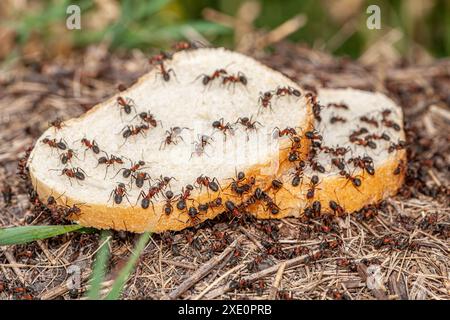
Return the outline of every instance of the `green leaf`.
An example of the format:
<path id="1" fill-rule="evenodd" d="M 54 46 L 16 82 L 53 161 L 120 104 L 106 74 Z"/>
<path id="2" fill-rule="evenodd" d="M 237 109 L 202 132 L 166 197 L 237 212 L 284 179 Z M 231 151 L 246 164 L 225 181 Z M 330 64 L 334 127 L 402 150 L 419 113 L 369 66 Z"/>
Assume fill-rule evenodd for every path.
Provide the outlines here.
<path id="1" fill-rule="evenodd" d="M 111 290 L 105 298 L 105 300 L 117 300 L 120 296 L 124 286 L 133 270 L 138 259 L 145 247 L 152 233 L 146 232 L 141 235 L 138 242 L 135 247 L 133 252 L 127 263 L 118 276 L 114 282 Z"/>
<path id="2" fill-rule="evenodd" d="M 93 300 L 98 300 L 100 297 L 101 284 L 105 278 L 106 268 L 107 262 L 110 254 L 109 249 L 108 243 L 110 239 L 111 232 L 107 230 L 103 230 L 101 233 L 100 244 L 101 246 L 97 252 L 94 264 L 93 271 L 91 275 L 90 287 L 87 293 L 88 299 Z"/>
<path id="3" fill-rule="evenodd" d="M 0 246 L 7 245 L 22 244 L 34 241 L 53 237 L 59 235 L 75 231 L 80 231 L 84 229 L 81 225 L 75 225 L 67 225 L 45 226 L 29 226 L 15 227 L 0 229 Z"/>

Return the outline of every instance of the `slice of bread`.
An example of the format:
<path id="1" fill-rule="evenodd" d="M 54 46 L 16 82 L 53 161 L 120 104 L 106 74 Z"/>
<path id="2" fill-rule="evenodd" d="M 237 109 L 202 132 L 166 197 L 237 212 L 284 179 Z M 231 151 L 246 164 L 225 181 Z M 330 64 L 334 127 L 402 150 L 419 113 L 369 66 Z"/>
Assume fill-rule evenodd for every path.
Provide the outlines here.
<path id="1" fill-rule="evenodd" d="M 304 138 L 293 146 L 294 133 L 312 129 L 313 117 L 310 101 L 296 84 L 281 74 L 266 67 L 251 58 L 223 49 L 204 48 L 179 52 L 170 57 L 162 57 L 152 70 L 131 87 L 95 107 L 80 117 L 49 128 L 38 140 L 27 162 L 32 182 L 41 200 L 46 203 L 49 196 L 68 208 L 69 218 L 85 226 L 140 232 L 151 231 L 179 230 L 214 217 L 225 210 L 233 211 L 233 204 L 243 201 L 260 185 L 264 185 L 271 177 L 279 175 L 289 164 L 288 158 L 294 151 L 298 157 L 307 153 L 310 141 Z M 238 172 L 244 172 L 247 188 L 236 190 L 232 183 Z M 286 132 L 282 139 L 272 139 L 274 133 Z"/>
<path id="2" fill-rule="evenodd" d="M 394 195 L 403 183 L 406 165 L 405 134 L 403 128 L 403 116 L 401 108 L 383 94 L 351 89 L 319 89 L 316 102 L 321 106 L 320 114 L 316 109 L 315 132 L 306 134 L 313 138 L 308 158 L 285 171 L 277 178 L 284 186 L 276 190 L 270 189 L 266 192 L 271 200 L 264 204 L 260 202 L 250 205 L 248 211 L 260 218 L 280 218 L 288 216 L 314 216 L 324 212 L 339 214 L 357 211 L 370 204 L 375 204 L 390 195 Z M 273 206 L 277 206 L 276 215 L 269 209 Z M 335 155 L 336 151 L 344 155 Z"/>

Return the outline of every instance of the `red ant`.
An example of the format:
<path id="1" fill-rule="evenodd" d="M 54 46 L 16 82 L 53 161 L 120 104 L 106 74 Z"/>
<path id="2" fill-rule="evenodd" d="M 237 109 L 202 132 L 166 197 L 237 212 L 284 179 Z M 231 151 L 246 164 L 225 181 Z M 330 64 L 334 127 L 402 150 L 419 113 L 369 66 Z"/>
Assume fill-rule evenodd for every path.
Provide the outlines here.
<path id="1" fill-rule="evenodd" d="M 258 125 L 262 126 L 262 124 L 258 121 L 252 121 L 252 116 L 250 119 L 247 117 L 242 117 L 244 118 L 239 117 L 235 123 L 238 123 L 245 127 L 246 132 L 254 130 L 256 132 L 258 129 L 256 125 L 258 124 Z M 247 141 L 248 139 L 248 134 L 247 136 Z"/>
<path id="2" fill-rule="evenodd" d="M 196 183 L 200 189 L 201 192 L 202 186 L 204 186 L 210 189 L 214 192 L 217 192 L 219 189 L 220 184 L 219 183 L 216 177 L 212 179 L 206 176 L 200 175 L 202 176 L 197 177 L 196 182 Z"/>
<path id="3" fill-rule="evenodd" d="M 401 150 L 405 148 L 405 141 L 399 140 L 397 144 L 392 142 L 388 149 L 388 153 L 392 153 L 392 152 L 397 150 Z"/>
<path id="4" fill-rule="evenodd" d="M 216 199 L 203 204 L 201 204 L 198 206 L 198 210 L 206 212 L 207 211 L 211 208 L 211 209 L 216 208 L 222 206 L 222 198 L 220 197 L 216 198 Z"/>
<path id="5" fill-rule="evenodd" d="M 278 97 L 288 95 L 293 95 L 297 97 L 299 97 L 301 96 L 301 92 L 298 90 L 292 87 L 288 86 L 289 87 L 278 87 L 275 92 L 275 93 Z"/>
<path id="6" fill-rule="evenodd" d="M 135 104 L 133 100 L 129 98 L 124 99 L 123 97 L 119 96 L 118 96 L 116 100 L 117 103 L 120 108 L 121 112 L 122 112 L 122 109 L 126 114 L 130 114 L 132 109 L 134 109 L 136 112 Z"/>
<path id="7" fill-rule="evenodd" d="M 298 186 L 303 178 L 303 172 L 306 165 L 304 161 L 302 161 L 294 168 L 294 172 L 293 172 L 290 174 L 294 177 L 293 178 L 291 183 L 293 187 L 294 187 Z"/>
<path id="8" fill-rule="evenodd" d="M 163 195 L 165 199 L 165 203 L 163 207 L 163 211 L 166 215 L 170 215 L 173 211 L 172 200 L 173 202 L 173 197 L 174 195 L 172 191 L 168 190 L 169 191 L 166 191 L 164 195 Z"/>
<path id="9" fill-rule="evenodd" d="M 68 149 L 67 152 L 60 155 L 60 159 L 62 164 L 66 164 L 74 157 L 72 156 L 76 156 L 73 150 L 72 149 Z"/>
<path id="10" fill-rule="evenodd" d="M 348 180 L 344 187 L 344 189 L 348 182 L 350 180 L 355 187 L 360 187 L 362 183 L 360 178 L 356 177 L 355 177 L 350 174 L 344 170 L 341 170 L 340 173 L 340 175 L 344 177 Z"/>
<path id="11" fill-rule="evenodd" d="M 153 56 L 149 59 L 149 64 L 153 65 L 154 64 L 158 64 L 163 63 L 163 61 L 167 59 L 171 59 L 172 58 L 171 54 L 167 52 L 161 51 L 160 53 Z"/>
<path id="12" fill-rule="evenodd" d="M 140 134 L 145 137 L 145 133 L 144 132 L 149 129 L 149 126 L 146 124 L 143 124 L 135 126 L 133 125 L 128 125 L 126 126 L 121 130 L 123 138 L 125 138 L 124 143 L 123 142 L 122 147 L 130 136 L 135 136 L 139 134 Z"/>
<path id="13" fill-rule="evenodd" d="M 70 182 L 72 178 L 75 178 L 77 180 L 81 180 L 81 181 L 85 180 L 85 176 L 86 174 L 83 169 L 82 169 L 78 167 L 76 168 L 70 168 L 72 169 L 66 168 L 62 169 L 61 174 L 67 176 L 69 179 Z M 52 169 L 50 170 L 57 171 L 58 171 L 58 169 Z"/>
<path id="14" fill-rule="evenodd" d="M 162 124 L 160 120 L 158 121 L 154 118 L 154 115 L 149 112 L 151 111 L 146 111 L 148 112 L 142 112 L 135 116 L 133 119 L 138 116 L 139 116 L 140 119 L 153 127 L 157 127 L 157 121 L 158 123 L 159 121 L 162 126 Z"/>
<path id="15" fill-rule="evenodd" d="M 370 140 L 366 140 L 358 138 L 354 141 L 352 141 L 354 144 L 359 145 L 364 147 L 368 147 L 372 149 L 376 149 L 377 147 L 376 143 L 374 141 Z"/>
<path id="16" fill-rule="evenodd" d="M 205 47 L 205 45 L 198 41 L 180 41 L 182 42 L 175 43 L 172 47 L 176 52 L 184 50 L 188 50 L 197 49 L 201 47 Z"/>
<path id="17" fill-rule="evenodd" d="M 137 172 L 134 174 L 132 174 L 132 178 L 136 179 L 135 180 L 135 183 L 138 188 L 142 188 L 145 181 L 151 179 L 148 173 L 144 172 Z"/>
<path id="18" fill-rule="evenodd" d="M 359 156 L 355 158 L 350 158 L 348 161 L 348 163 L 353 163 L 353 165 L 367 171 L 368 174 L 373 175 L 375 174 L 375 170 L 372 164 L 372 159 L 369 157 L 364 157 L 362 158 Z"/>
<path id="19" fill-rule="evenodd" d="M 167 177 L 159 176 L 161 177 L 157 180 L 157 184 L 158 192 L 160 192 L 169 185 L 171 180 L 173 179 L 177 180 L 175 178 L 171 177 Z"/>
<path id="20" fill-rule="evenodd" d="M 152 188 L 151 186 L 146 194 L 143 190 L 140 193 L 138 198 L 137 201 L 138 202 L 141 197 L 143 198 L 141 202 L 141 206 L 143 209 L 147 209 L 151 203 L 154 211 L 154 205 L 151 199 L 155 197 L 160 191 L 158 187 L 154 186 Z"/>
<path id="21" fill-rule="evenodd" d="M 331 164 L 335 166 L 340 170 L 344 170 L 345 169 L 345 165 L 342 158 L 332 158 L 331 160 Z"/>
<path id="22" fill-rule="evenodd" d="M 338 215 L 339 216 L 343 215 L 345 211 L 344 210 L 338 203 L 333 200 L 330 200 L 329 202 L 329 206 L 333 213 Z"/>
<path id="23" fill-rule="evenodd" d="M 377 120 L 374 118 L 370 118 L 366 116 L 361 116 L 360 119 L 360 121 L 365 122 L 374 126 L 378 128 L 379 125 Z"/>
<path id="24" fill-rule="evenodd" d="M 178 210 L 184 210 L 186 207 L 186 200 L 190 199 L 191 201 L 192 199 L 189 198 L 194 188 L 192 185 L 189 184 L 185 186 L 187 187 L 183 187 L 180 196 L 179 194 L 179 199 L 176 206 Z"/>
<path id="25" fill-rule="evenodd" d="M 198 156 L 200 156 L 205 153 L 206 155 L 205 148 L 206 146 L 211 144 L 209 140 L 213 140 L 213 138 L 209 136 L 205 135 L 198 135 L 198 137 L 199 141 L 195 141 L 194 144 L 194 150 L 191 154 L 191 159 L 192 157 L 192 155 L 195 154 Z"/>
<path id="26" fill-rule="evenodd" d="M 290 127 L 286 127 L 285 129 L 281 130 L 280 128 L 276 127 L 274 129 L 274 133 L 277 132 L 277 136 L 279 137 L 288 136 L 296 136 L 297 134 L 296 130 L 295 129 Z"/>
<path id="27" fill-rule="evenodd" d="M 224 119 L 222 118 L 219 120 L 217 120 L 212 123 L 212 127 L 221 131 L 222 131 L 226 140 L 227 132 L 228 130 L 233 136 L 234 132 L 234 131 L 231 124 L 228 121 L 225 125 L 224 123 Z"/>
<path id="28" fill-rule="evenodd" d="M 349 137 L 350 142 L 353 142 L 357 140 L 359 136 L 363 134 L 368 133 L 368 132 L 367 128 L 363 128 L 365 127 L 361 128 L 352 132 Z"/>
<path id="29" fill-rule="evenodd" d="M 401 127 L 396 123 L 391 120 L 388 120 L 384 119 L 383 118 L 382 123 L 385 127 L 392 128 L 396 131 L 400 131 L 401 129 Z"/>
<path id="30" fill-rule="evenodd" d="M 307 199 L 311 199 L 314 198 L 316 188 L 319 183 L 319 179 L 317 175 L 313 175 L 310 180 L 309 187 L 309 188 L 307 191 L 306 197 Z"/>
<path id="31" fill-rule="evenodd" d="M 52 148 L 56 148 L 62 150 L 66 150 L 67 146 L 66 145 L 61 138 L 59 142 L 56 141 L 56 139 L 52 139 L 44 138 L 42 141 L 42 143 L 46 144 Z"/>
<path id="32" fill-rule="evenodd" d="M 248 81 L 244 73 L 240 72 L 239 71 L 235 77 L 234 75 L 224 76 L 222 78 L 222 84 L 225 85 L 228 83 L 231 84 L 233 84 L 233 87 L 236 83 L 240 83 L 244 85 L 245 86 L 247 85 Z"/>
<path id="33" fill-rule="evenodd" d="M 224 76 L 228 74 L 226 70 L 222 68 L 223 69 L 216 69 L 211 75 L 203 74 L 202 74 L 195 79 L 196 80 L 201 77 L 202 77 L 202 81 L 203 85 L 207 85 L 212 81 L 220 77 L 220 76 Z"/>
<path id="34" fill-rule="evenodd" d="M 60 130 L 64 126 L 63 124 L 63 120 L 60 118 L 58 118 L 54 120 L 49 123 L 49 125 L 55 128 L 55 130 Z"/>
<path id="35" fill-rule="evenodd" d="M 325 173 L 325 169 L 320 163 L 315 160 L 312 160 L 310 163 L 310 165 L 313 171 L 317 171 L 321 173 Z"/>
<path id="36" fill-rule="evenodd" d="M 266 91 L 268 92 L 260 93 L 260 96 L 258 100 L 258 103 L 260 103 L 262 107 L 267 109 L 268 108 L 272 109 L 271 106 L 271 100 L 273 96 L 273 95 L 272 91 Z"/>
<path id="37" fill-rule="evenodd" d="M 349 108 L 346 104 L 342 103 L 331 103 L 327 105 L 327 108 L 332 108 L 348 110 Z"/>
<path id="38" fill-rule="evenodd" d="M 174 73 L 173 74 L 176 78 L 176 75 L 173 69 L 171 68 L 167 70 L 166 69 L 163 62 L 157 65 L 159 66 L 160 70 L 158 73 L 162 75 L 163 80 L 167 82 L 170 81 L 170 73 Z"/>
<path id="39" fill-rule="evenodd" d="M 333 124 L 340 122 L 345 123 L 347 120 L 345 118 L 338 116 L 334 116 L 330 118 L 330 123 Z"/>
<path id="40" fill-rule="evenodd" d="M 90 149 L 96 154 L 97 154 L 101 151 L 100 150 L 95 140 L 92 140 L 92 142 L 85 138 L 82 138 L 81 141 L 81 143 L 85 145 L 87 149 L 86 148 L 85 152 Z"/>
<path id="41" fill-rule="evenodd" d="M 305 132 L 305 136 L 310 140 L 320 140 L 321 142 L 322 138 L 322 135 L 319 134 L 318 131 L 314 130 L 313 131 L 309 131 Z"/>
<path id="42" fill-rule="evenodd" d="M 383 119 L 385 120 L 391 113 L 392 111 L 389 109 L 386 109 L 382 110 L 381 114 Z"/>
<path id="43" fill-rule="evenodd" d="M 118 170 L 116 174 L 113 178 L 123 170 L 123 172 L 122 174 L 124 178 L 129 178 L 131 174 L 135 172 L 140 169 L 144 169 L 145 163 L 146 162 L 141 160 L 135 163 L 133 163 L 130 159 L 131 164 L 130 168 L 122 168 Z"/>
<path id="44" fill-rule="evenodd" d="M 118 183 L 118 184 L 111 192 L 108 201 L 109 203 L 109 201 L 114 194 L 114 201 L 116 204 L 120 204 L 122 201 L 124 196 L 125 197 L 126 197 L 129 203 L 128 196 L 125 185 L 124 183 Z"/>
<path id="45" fill-rule="evenodd" d="M 395 175 L 399 175 L 400 173 L 405 171 L 406 167 L 406 166 L 403 160 L 400 160 L 398 165 L 394 171 L 393 174 Z"/>
<path id="46" fill-rule="evenodd" d="M 182 137 L 180 136 L 181 132 L 185 129 L 189 129 L 186 127 L 181 128 L 179 127 L 173 127 L 169 129 L 171 130 L 166 130 L 166 136 L 164 140 L 162 142 L 159 149 L 161 150 L 162 146 L 164 146 L 164 148 L 168 145 L 172 144 L 176 145 L 178 143 L 177 138 L 183 141 L 184 141 Z"/>
<path id="47" fill-rule="evenodd" d="M 390 141 L 390 136 L 385 133 L 380 134 L 382 135 L 374 134 L 370 134 L 364 137 L 365 140 L 369 140 L 372 139 L 377 140 L 381 140 Z"/>
<path id="48" fill-rule="evenodd" d="M 109 157 L 107 153 L 104 151 L 103 151 L 106 155 L 107 156 L 103 156 L 98 159 L 98 163 L 97 166 L 101 164 L 105 164 L 106 165 L 106 169 L 105 176 L 106 177 L 108 170 L 108 168 L 112 165 L 114 166 L 115 163 L 119 164 L 123 164 L 123 160 L 121 158 L 114 155 L 112 155 Z"/>

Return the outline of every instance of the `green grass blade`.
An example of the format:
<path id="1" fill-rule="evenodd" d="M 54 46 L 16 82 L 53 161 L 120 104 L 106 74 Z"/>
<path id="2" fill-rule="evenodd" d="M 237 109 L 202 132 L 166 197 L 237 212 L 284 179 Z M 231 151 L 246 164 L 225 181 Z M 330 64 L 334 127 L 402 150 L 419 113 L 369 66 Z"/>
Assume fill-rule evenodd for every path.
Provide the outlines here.
<path id="1" fill-rule="evenodd" d="M 124 286 L 133 270 L 136 263 L 138 259 L 145 247 L 152 233 L 146 232 L 141 235 L 137 244 L 134 250 L 125 267 L 121 271 L 117 278 L 114 282 L 111 290 L 105 298 L 105 300 L 117 300 L 120 296 Z"/>
<path id="2" fill-rule="evenodd" d="M 82 225 L 78 225 L 66 225 L 44 226 L 29 226 L 15 227 L 0 229 L 0 246 L 7 245 L 23 244 L 34 241 L 53 237 L 59 235 L 75 231 L 79 231 L 83 229 Z"/>
<path id="3" fill-rule="evenodd" d="M 96 255 L 92 274 L 91 275 L 90 287 L 87 293 L 88 299 L 93 300 L 98 300 L 100 297 L 101 284 L 105 277 L 107 263 L 110 253 L 108 243 L 110 239 L 111 232 L 104 229 L 101 233 L 100 243 L 100 247 Z"/>

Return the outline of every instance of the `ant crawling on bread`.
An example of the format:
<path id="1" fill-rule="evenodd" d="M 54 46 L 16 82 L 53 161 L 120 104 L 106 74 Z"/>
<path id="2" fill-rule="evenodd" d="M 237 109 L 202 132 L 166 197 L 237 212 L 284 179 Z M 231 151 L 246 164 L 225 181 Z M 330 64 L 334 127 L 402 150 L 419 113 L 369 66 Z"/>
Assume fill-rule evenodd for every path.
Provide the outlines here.
<path id="1" fill-rule="evenodd" d="M 205 87 L 206 86 L 216 79 L 220 78 L 219 77 L 228 75 L 228 73 L 225 68 L 220 68 L 222 69 L 216 69 L 211 75 L 203 74 L 199 75 L 194 81 L 200 78 L 202 78 L 202 83 Z"/>
<path id="2" fill-rule="evenodd" d="M 105 151 L 103 151 L 106 155 L 107 156 L 103 156 L 98 159 L 98 163 L 96 167 L 101 164 L 105 164 L 106 165 L 106 169 L 105 176 L 106 177 L 108 170 L 108 169 L 111 165 L 114 166 L 114 164 L 122 164 L 124 163 L 122 159 L 121 158 L 114 155 L 109 156 Z"/>
<path id="3" fill-rule="evenodd" d="M 158 64 L 158 65 L 160 69 L 158 73 L 156 74 L 161 74 L 163 80 L 166 82 L 170 81 L 170 73 L 172 73 L 176 78 L 176 74 L 175 71 L 171 68 L 167 70 L 165 67 L 163 62 L 162 62 Z"/>
<path id="4" fill-rule="evenodd" d="M 63 153 L 60 155 L 60 159 L 62 164 L 66 164 L 71 161 L 71 160 L 74 156 L 77 157 L 75 153 L 72 149 L 68 149 L 67 152 Z"/>
<path id="5" fill-rule="evenodd" d="M 206 176 L 202 175 L 201 174 L 198 178 L 197 176 L 196 183 L 197 187 L 200 188 L 200 193 L 203 185 L 204 186 L 210 189 L 214 192 L 216 192 L 219 190 L 220 186 L 219 182 L 218 182 L 217 178 L 212 178 L 212 179 Z"/>
<path id="6" fill-rule="evenodd" d="M 401 129 L 400 125 L 396 123 L 391 120 L 382 119 L 382 124 L 386 127 L 394 129 L 396 131 L 400 131 Z"/>
<path id="7" fill-rule="evenodd" d="M 135 125 L 137 126 L 132 125 L 128 125 L 124 127 L 121 131 L 122 135 L 125 140 L 121 146 L 123 146 L 126 142 L 129 137 L 138 135 L 139 134 L 140 134 L 145 137 L 145 133 L 143 133 L 149 129 L 149 126 L 146 124 L 142 124 L 140 125 Z"/>
<path id="8" fill-rule="evenodd" d="M 163 207 L 163 211 L 167 216 L 169 215 L 173 212 L 173 208 L 172 204 L 174 195 L 172 191 L 168 190 L 163 195 L 163 196 L 165 199 L 165 203 Z"/>
<path id="9" fill-rule="evenodd" d="M 68 145 L 64 142 L 62 141 L 65 141 L 61 139 L 58 141 L 56 141 L 56 139 L 43 138 L 42 143 L 47 144 L 49 147 L 58 149 L 62 150 L 66 150 L 67 146 Z"/>
<path id="10" fill-rule="evenodd" d="M 191 184 L 189 184 L 182 188 L 181 193 L 178 197 L 178 200 L 176 206 L 178 210 L 184 210 L 186 207 L 186 200 L 194 200 L 189 198 L 194 188 Z"/>
<path id="11" fill-rule="evenodd" d="M 171 59 L 172 57 L 173 56 L 169 53 L 164 51 L 160 51 L 160 53 L 153 56 L 148 60 L 150 65 L 160 64 L 163 63 L 164 60 Z"/>
<path id="12" fill-rule="evenodd" d="M 116 99 L 116 102 L 120 109 L 122 115 L 122 110 L 127 114 L 131 114 L 132 108 L 136 113 L 136 109 L 134 101 L 130 98 L 126 98 L 126 99 L 120 96 L 119 95 Z"/>
<path id="13" fill-rule="evenodd" d="M 332 210 L 334 214 L 340 216 L 344 214 L 345 212 L 345 211 L 336 201 L 332 200 L 329 201 L 329 206 L 331 210 Z"/>
<path id="14" fill-rule="evenodd" d="M 199 133 L 198 138 L 199 141 L 197 141 L 193 142 L 194 146 L 194 150 L 191 154 L 191 159 L 193 154 L 195 154 L 198 156 L 202 156 L 200 155 L 206 154 L 208 155 L 205 150 L 205 148 L 206 146 L 211 144 L 210 141 L 214 141 L 215 140 L 211 137 L 206 135 L 200 135 Z"/>
<path id="15" fill-rule="evenodd" d="M 122 176 L 125 178 L 129 178 L 130 177 L 132 173 L 136 172 L 137 170 L 141 170 L 146 168 L 148 167 L 144 167 L 146 163 L 144 162 L 146 161 L 141 160 L 137 162 L 136 163 L 131 160 L 129 160 L 130 162 L 131 163 L 129 168 L 122 168 L 118 170 L 116 174 L 113 178 L 114 178 L 123 170 Z"/>
<path id="16" fill-rule="evenodd" d="M 257 125 L 263 126 L 262 125 L 259 121 L 252 121 L 252 116 L 250 119 L 247 117 L 239 117 L 235 123 L 238 124 L 242 125 L 245 128 L 246 132 L 251 131 L 255 131 L 255 133 L 258 129 Z M 247 135 L 247 141 L 249 138 L 247 133 Z"/>
<path id="17" fill-rule="evenodd" d="M 231 135 L 234 135 L 234 130 L 231 124 L 228 121 L 225 125 L 224 123 L 224 119 L 222 118 L 218 120 L 217 120 L 212 123 L 212 127 L 221 131 L 224 135 L 224 139 L 226 140 L 227 132 L 230 132 Z"/>
<path id="18" fill-rule="evenodd" d="M 367 140 L 359 138 L 356 138 L 355 141 L 350 141 L 357 145 L 363 146 L 364 147 L 368 147 L 372 149 L 376 149 L 377 148 L 377 144 L 372 140 Z"/>
<path id="19" fill-rule="evenodd" d="M 135 182 L 135 183 L 138 188 L 142 188 L 145 181 L 147 180 L 151 180 L 150 176 L 148 173 L 144 172 L 135 172 L 137 173 L 131 174 L 133 180 L 134 178 Z"/>
<path id="20" fill-rule="evenodd" d="M 349 136 L 349 141 L 351 142 L 355 142 L 358 138 L 359 136 L 363 134 L 368 133 L 368 132 L 367 128 L 363 127 L 359 129 L 352 132 Z"/>
<path id="21" fill-rule="evenodd" d="M 161 122 L 160 123 L 162 127 L 162 122 L 159 120 L 157 120 L 155 119 L 153 114 L 149 111 L 145 112 L 142 112 L 136 115 L 133 119 L 137 117 L 138 117 L 143 121 L 149 125 L 153 127 L 157 127 L 157 122 Z"/>
<path id="22" fill-rule="evenodd" d="M 319 183 L 319 178 L 317 175 L 313 175 L 310 179 L 309 185 L 309 189 L 307 191 L 306 197 L 307 199 L 311 199 L 314 198 L 316 188 Z"/>
<path id="23" fill-rule="evenodd" d="M 211 201 L 201 204 L 198 205 L 198 210 L 202 212 L 206 212 L 210 209 L 212 210 L 215 208 L 221 207 L 222 205 L 222 199 L 221 197 L 217 197 L 217 198 Z"/>
<path id="24" fill-rule="evenodd" d="M 240 196 L 249 192 L 255 183 L 256 181 L 254 177 L 251 177 L 247 179 L 244 172 L 238 172 L 240 173 L 236 173 L 236 178 L 231 178 L 231 180 L 233 180 L 229 186 L 233 192 L 239 195 Z M 245 181 L 246 183 L 243 182 Z"/>
<path id="25" fill-rule="evenodd" d="M 315 160 L 311 160 L 310 163 L 310 167 L 311 167 L 313 171 L 317 171 L 321 173 L 325 173 L 325 169 L 319 162 Z"/>
<path id="26" fill-rule="evenodd" d="M 151 186 L 146 194 L 143 190 L 142 190 L 139 195 L 137 201 L 138 202 L 141 197 L 143 198 L 141 202 L 141 206 L 143 209 L 147 209 L 151 203 L 154 211 L 154 205 L 152 201 L 153 198 L 160 192 L 159 188 L 155 186 Z"/>
<path id="27" fill-rule="evenodd" d="M 327 108 L 332 108 L 339 109 L 348 110 L 349 108 L 346 104 L 342 103 L 329 103 L 327 106 Z"/>
<path id="28" fill-rule="evenodd" d="M 50 126 L 54 127 L 55 131 L 57 130 L 61 130 L 64 125 L 63 122 L 62 118 L 59 118 L 59 117 L 54 120 L 50 122 L 49 123 Z"/>
<path id="29" fill-rule="evenodd" d="M 166 130 L 165 135 L 166 133 L 166 136 L 163 141 L 162 141 L 159 149 L 161 150 L 164 145 L 164 149 L 167 145 L 173 144 L 175 145 L 178 143 L 178 139 L 181 139 L 179 140 L 184 141 L 182 137 L 180 136 L 181 132 L 185 129 L 189 130 L 190 129 L 186 127 L 180 128 L 182 127 L 171 127 L 170 130 Z"/>
<path id="30" fill-rule="evenodd" d="M 85 138 L 82 138 L 81 141 L 82 144 L 86 146 L 85 152 L 85 154 L 87 150 L 92 150 L 95 154 L 99 154 L 100 150 L 100 149 L 95 141 L 96 140 L 93 140 L 91 141 Z"/>
<path id="31" fill-rule="evenodd" d="M 281 130 L 280 128 L 276 127 L 275 127 L 273 131 L 273 136 L 281 138 L 281 137 L 286 136 L 292 137 L 297 135 L 297 133 L 295 129 L 290 127 L 286 127 L 285 129 Z"/>
<path id="32" fill-rule="evenodd" d="M 171 48 L 177 52 L 185 50 L 191 50 L 200 48 L 205 47 L 205 45 L 199 41 L 182 41 L 175 43 Z"/>
<path id="33" fill-rule="evenodd" d="M 115 204 L 121 204 L 123 197 L 127 197 L 126 198 L 129 203 L 128 194 L 124 183 L 118 183 L 118 184 L 111 192 L 108 201 L 109 203 L 109 201 L 114 194 L 114 198 L 113 199 Z"/>
<path id="34" fill-rule="evenodd" d="M 346 123 L 347 121 L 346 119 L 340 116 L 334 116 L 330 118 L 330 124 L 333 124 L 341 122 L 342 123 Z"/>
<path id="35" fill-rule="evenodd" d="M 385 133 L 380 134 L 382 135 L 374 134 L 370 134 L 365 136 L 364 139 L 367 140 L 372 140 L 370 139 L 377 140 L 381 140 L 390 141 L 390 136 Z"/>
<path id="36" fill-rule="evenodd" d="M 260 97 L 258 98 L 258 102 L 261 106 L 261 107 L 265 109 L 270 108 L 268 109 L 272 110 L 271 104 L 271 100 L 273 96 L 274 95 L 272 91 L 267 91 L 263 93 L 260 93 Z"/>
<path id="37" fill-rule="evenodd" d="M 399 160 L 398 166 L 396 168 L 393 172 L 394 175 L 399 175 L 400 173 L 405 171 L 406 170 L 406 166 L 403 160 Z"/>
<path id="38" fill-rule="evenodd" d="M 279 97 L 288 95 L 291 96 L 301 97 L 301 92 L 298 90 L 290 86 L 287 87 L 277 87 L 277 89 L 275 91 L 275 95 L 277 95 Z"/>
<path id="39" fill-rule="evenodd" d="M 345 165 L 343 159 L 344 158 L 332 158 L 331 160 L 331 164 L 338 168 L 339 170 L 343 170 L 345 169 Z"/>
<path id="40" fill-rule="evenodd" d="M 379 126 L 379 125 L 378 121 L 374 118 L 370 118 L 366 116 L 361 116 L 360 119 L 360 121 L 367 123 L 376 127 L 377 129 Z"/>
<path id="41" fill-rule="evenodd" d="M 368 174 L 373 175 L 375 174 L 375 170 L 373 166 L 373 160 L 369 157 L 363 157 L 357 156 L 359 157 L 351 158 L 348 161 L 348 163 L 353 163 L 354 167 L 358 167 L 366 171 Z M 343 170 L 345 169 L 340 169 Z"/>
<path id="42" fill-rule="evenodd" d="M 246 86 L 248 82 L 247 78 L 244 73 L 243 73 L 239 71 L 237 74 L 238 75 L 233 75 L 223 76 L 222 79 L 222 85 L 226 85 L 229 84 L 229 85 L 233 84 L 233 89 L 236 83 L 240 83 L 245 86 Z"/>
<path id="43" fill-rule="evenodd" d="M 71 179 L 75 178 L 78 182 L 78 180 L 82 181 L 86 179 L 85 178 L 86 174 L 84 170 L 78 167 L 74 168 L 63 168 L 60 175 L 64 175 L 68 177 L 69 178 L 69 182 L 71 183 Z M 59 171 L 59 169 L 51 169 L 49 170 L 55 171 Z"/>
<path id="44" fill-rule="evenodd" d="M 345 187 L 350 180 L 352 183 L 356 188 L 361 186 L 362 183 L 360 178 L 353 176 L 349 173 L 344 170 L 342 170 L 338 173 L 342 176 L 347 179 L 347 183 L 342 187 L 345 188 Z"/>
<path id="45" fill-rule="evenodd" d="M 291 172 L 291 176 L 293 176 L 291 183 L 292 186 L 295 187 L 299 186 L 299 185 L 303 178 L 303 172 L 306 165 L 307 164 L 303 161 L 300 161 L 299 164 L 296 165 L 293 172 Z"/>
<path id="46" fill-rule="evenodd" d="M 310 140 L 318 140 L 322 141 L 322 134 L 321 136 L 317 130 L 312 130 L 314 131 L 309 131 L 305 132 L 305 137 L 309 139 Z"/>
<path id="47" fill-rule="evenodd" d="M 398 143 L 391 143 L 391 144 L 388 149 L 388 153 L 392 153 L 393 151 L 400 150 L 404 149 L 406 146 L 406 142 L 402 140 L 399 140 Z"/>

